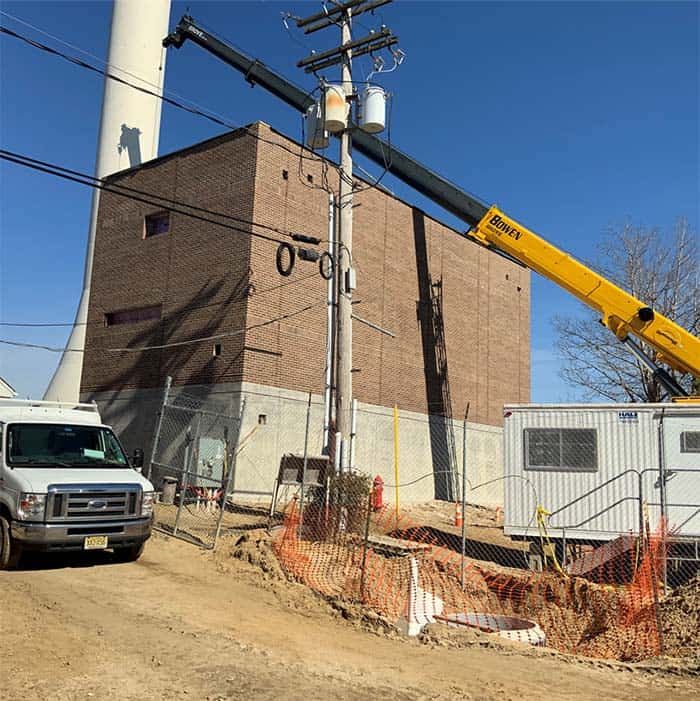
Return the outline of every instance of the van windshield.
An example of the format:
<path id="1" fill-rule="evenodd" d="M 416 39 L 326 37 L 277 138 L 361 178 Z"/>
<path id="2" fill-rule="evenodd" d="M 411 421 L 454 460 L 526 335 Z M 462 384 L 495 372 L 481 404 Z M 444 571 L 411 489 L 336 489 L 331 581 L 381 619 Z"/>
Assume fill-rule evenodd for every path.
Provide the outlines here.
<path id="1" fill-rule="evenodd" d="M 15 466 L 46 466 L 67 467 L 98 466 L 128 467 L 128 461 L 116 437 L 111 430 L 97 426 L 53 424 L 12 424 L 7 429 L 7 464 Z"/>

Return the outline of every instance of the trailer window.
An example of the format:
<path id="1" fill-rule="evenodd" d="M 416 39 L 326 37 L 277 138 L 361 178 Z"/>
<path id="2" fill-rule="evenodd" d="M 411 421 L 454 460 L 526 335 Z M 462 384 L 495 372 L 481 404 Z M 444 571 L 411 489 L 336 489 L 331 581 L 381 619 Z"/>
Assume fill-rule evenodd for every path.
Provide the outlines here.
<path id="1" fill-rule="evenodd" d="M 524 433 L 525 449 L 525 470 L 588 471 L 598 471 L 597 448 L 597 429 L 540 428 L 536 429 L 525 429 Z"/>
<path id="2" fill-rule="evenodd" d="M 686 431 L 681 433 L 681 453 L 700 453 L 700 431 Z"/>

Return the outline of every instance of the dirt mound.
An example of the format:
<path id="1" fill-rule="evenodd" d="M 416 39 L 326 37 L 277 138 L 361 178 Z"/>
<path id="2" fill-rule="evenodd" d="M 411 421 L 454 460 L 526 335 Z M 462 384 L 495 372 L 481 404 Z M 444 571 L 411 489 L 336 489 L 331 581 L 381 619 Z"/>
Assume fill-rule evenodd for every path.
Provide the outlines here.
<path id="1" fill-rule="evenodd" d="M 671 656 L 700 658 L 700 573 L 685 584 L 678 587 L 660 604 L 660 612 L 662 627 L 664 653 Z"/>
<path id="2" fill-rule="evenodd" d="M 439 623 L 435 623 L 425 626 L 418 637 L 419 641 L 423 644 L 435 647 L 459 648 L 475 646 L 491 647 L 498 646 L 499 641 L 497 636 L 470 627 L 452 627 Z"/>
<path id="3" fill-rule="evenodd" d="M 258 568 L 269 578 L 282 580 L 287 578 L 273 549 L 270 537 L 266 533 L 257 531 L 239 536 L 234 542 L 229 551 L 230 556 L 248 563 Z"/>

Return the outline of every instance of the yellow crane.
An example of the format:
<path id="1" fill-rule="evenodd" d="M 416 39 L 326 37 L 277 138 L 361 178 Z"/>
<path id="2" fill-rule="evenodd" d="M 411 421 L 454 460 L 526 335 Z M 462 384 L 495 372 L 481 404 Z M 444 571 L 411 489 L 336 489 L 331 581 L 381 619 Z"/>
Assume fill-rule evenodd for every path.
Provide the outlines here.
<path id="1" fill-rule="evenodd" d="M 658 362 L 663 362 L 676 371 L 700 377 L 700 339 L 643 303 L 610 281 L 559 249 L 502 212 L 493 205 L 467 235 L 483 245 L 500 250 L 558 285 L 601 314 L 601 322 L 615 334 L 655 375 L 671 395 L 682 398 L 686 394 L 671 375 L 651 361 L 628 336 L 633 335 L 653 348 Z M 700 401 L 699 397 L 690 399 Z"/>

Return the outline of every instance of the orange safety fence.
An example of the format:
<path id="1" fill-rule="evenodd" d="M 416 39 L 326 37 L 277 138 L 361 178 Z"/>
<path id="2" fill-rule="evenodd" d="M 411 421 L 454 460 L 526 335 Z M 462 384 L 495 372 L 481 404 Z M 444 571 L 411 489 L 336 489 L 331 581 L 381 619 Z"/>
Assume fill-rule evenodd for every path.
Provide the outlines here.
<path id="1" fill-rule="evenodd" d="M 511 544 L 499 531 L 482 542 L 472 539 L 462 565 L 460 537 L 434 527 L 410 522 L 389 506 L 372 512 L 370 499 L 366 493 L 322 507 L 310 502 L 303 510 L 295 497 L 288 507 L 283 525 L 273 544 L 282 566 L 291 575 L 323 595 L 360 602 L 399 626 L 437 621 L 492 631 L 504 637 L 548 646 L 559 651 L 618 660 L 639 660 L 659 655 L 662 646 L 658 606 L 663 537 L 661 532 L 642 539 L 630 537 L 604 551 L 581 547 L 567 568 L 531 571 L 523 544 Z M 543 541 L 541 550 L 547 563 L 555 556 Z"/>

